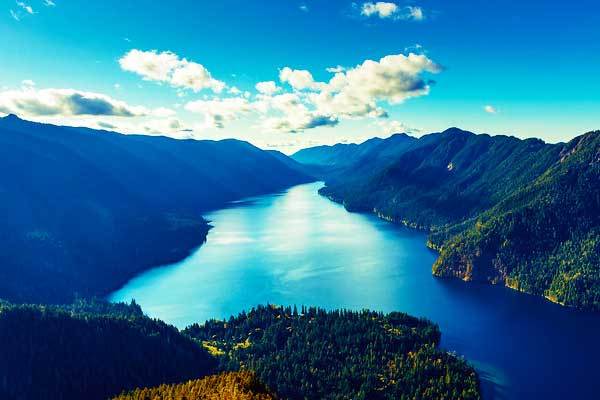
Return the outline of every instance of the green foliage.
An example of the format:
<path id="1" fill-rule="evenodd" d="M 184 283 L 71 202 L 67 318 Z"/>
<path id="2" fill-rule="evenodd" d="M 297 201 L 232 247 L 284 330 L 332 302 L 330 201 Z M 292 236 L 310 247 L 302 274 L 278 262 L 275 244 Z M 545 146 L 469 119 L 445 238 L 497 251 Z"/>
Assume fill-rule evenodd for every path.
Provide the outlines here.
<path id="1" fill-rule="evenodd" d="M 552 301 L 579 308 L 600 310 L 600 134 L 596 132 L 582 136 L 565 145 L 558 161 L 531 183 L 517 190 L 478 218 L 477 222 L 443 244 L 440 256 L 434 267 L 434 273 L 442 276 L 457 275 L 467 279 L 482 279 L 505 283 L 509 286 L 526 292 L 545 296 Z"/>
<path id="2" fill-rule="evenodd" d="M 375 312 L 327 311 L 316 308 L 286 308 L 271 306 L 260 306 L 247 313 L 243 313 L 226 321 L 209 321 L 202 325 L 195 324 L 184 330 L 187 334 L 208 345 L 218 348 L 223 354 L 219 357 L 221 368 L 227 370 L 248 369 L 256 372 L 259 378 L 284 399 L 479 399 L 478 379 L 473 369 L 462 360 L 450 354 L 437 350 L 440 334 L 438 327 L 427 321 L 399 313 L 384 314 Z"/>
<path id="3" fill-rule="evenodd" d="M 172 385 L 163 385 L 153 388 L 137 389 L 121 395 L 113 399 L 114 400 L 204 400 L 271 400 L 277 398 L 270 393 L 264 385 L 259 382 L 254 373 L 246 371 L 239 372 L 228 372 L 210 376 L 197 380 L 189 381 L 185 383 Z"/>
<path id="4" fill-rule="evenodd" d="M 591 132 L 574 139 L 566 144 L 547 144 L 535 139 L 522 140 L 501 136 L 475 135 L 455 128 L 442 133 L 423 136 L 397 154 L 392 162 L 386 159 L 364 156 L 342 171 L 332 175 L 320 193 L 345 205 L 349 210 L 372 211 L 387 219 L 430 231 L 429 245 L 441 253 L 433 268 L 434 275 L 500 283 L 533 294 L 542 295 L 555 302 L 580 308 L 600 310 L 600 264 L 599 260 L 600 224 L 600 132 Z"/>
<path id="5" fill-rule="evenodd" d="M 86 302 L 80 299 L 75 305 L 67 306 L 11 305 L 7 303 L 0 304 L 0 398 L 7 400 L 51 399 L 70 400 L 104 400 L 126 389 L 183 381 L 200 377 L 212 371 L 215 366 L 215 360 L 194 341 L 183 335 L 174 327 L 144 316 L 136 304 L 110 304 L 99 301 Z"/>

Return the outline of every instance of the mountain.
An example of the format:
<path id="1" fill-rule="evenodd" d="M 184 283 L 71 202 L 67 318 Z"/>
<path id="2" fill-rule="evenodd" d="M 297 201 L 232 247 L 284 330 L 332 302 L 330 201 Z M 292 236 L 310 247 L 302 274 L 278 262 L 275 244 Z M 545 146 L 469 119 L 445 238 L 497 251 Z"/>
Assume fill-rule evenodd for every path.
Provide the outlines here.
<path id="1" fill-rule="evenodd" d="M 386 399 L 412 398 L 427 399 L 480 399 L 479 382 L 475 369 L 455 355 L 438 349 L 441 334 L 438 327 L 431 322 L 396 312 L 385 314 L 365 310 L 360 312 L 332 311 L 304 307 L 300 310 L 269 305 L 257 307 L 227 320 L 195 324 L 182 331 L 159 320 L 147 318 L 135 302 L 111 304 L 98 300 L 87 301 L 79 300 L 73 304 L 60 306 L 36 305 L 16 305 L 0 301 L 0 397 L 4 400 L 33 400 L 178 399 L 339 399 L 343 398 Z"/>
<path id="2" fill-rule="evenodd" d="M 600 132 L 591 132 L 574 139 L 570 143 L 548 144 L 538 139 L 523 140 L 506 136 L 478 135 L 453 127 L 443 132 L 430 134 L 414 140 L 389 159 L 373 154 L 372 145 L 365 146 L 366 153 L 332 172 L 321 194 L 341 203 L 349 210 L 374 212 L 384 218 L 410 226 L 430 231 L 430 245 L 441 252 L 433 268 L 434 274 L 502 284 L 530 293 L 541 295 L 562 304 L 596 310 L 600 309 L 599 215 L 600 205 L 600 187 L 598 167 Z M 324 159 L 322 147 L 316 152 Z M 385 140 L 377 146 L 386 148 Z"/>
<path id="3" fill-rule="evenodd" d="M 344 399 L 480 399 L 478 375 L 465 361 L 452 354 L 438 349 L 441 334 L 437 326 L 428 321 L 397 312 L 386 314 L 365 310 L 358 312 L 343 310 L 328 311 L 316 308 L 281 307 L 269 305 L 257 307 L 225 321 L 212 320 L 200 325 L 195 323 L 183 332 L 202 342 L 216 355 L 223 370 L 249 369 L 282 399 L 296 400 L 305 399 L 321 399 L 325 400 Z"/>
<path id="4" fill-rule="evenodd" d="M 5 215 L 0 234 L 4 249 L 0 254 L 0 297 L 19 302 L 70 302 L 76 293 L 82 296 L 104 295 L 120 286 L 137 273 L 147 268 L 179 260 L 204 241 L 209 225 L 200 217 L 204 211 L 222 206 L 229 201 L 278 190 L 314 179 L 304 173 L 291 167 L 279 157 L 238 140 L 206 141 L 184 140 L 138 135 L 128 135 L 82 128 L 62 127 L 25 121 L 13 116 L 0 119 L 0 203 Z"/>
<path id="5" fill-rule="evenodd" d="M 361 173 L 368 173 L 368 171 L 361 171 L 361 166 L 376 163 L 380 164 L 391 160 L 398 155 L 416 141 L 416 139 L 403 133 L 399 133 L 393 135 L 386 139 L 374 138 L 368 140 L 360 144 L 338 144 L 331 146 L 319 146 L 300 150 L 290 157 L 300 163 L 305 165 L 312 174 L 327 180 L 335 180 L 338 174 L 343 174 L 347 170 L 352 170 L 355 175 Z"/>
<path id="6" fill-rule="evenodd" d="M 478 216 L 476 222 L 450 238 L 439 235 L 432 238 L 440 245 L 441 253 L 433 268 L 434 273 L 439 276 L 456 276 L 466 280 L 482 280 L 503 283 L 512 288 L 533 294 L 542 295 L 557 303 L 583 309 L 600 310 L 600 132 L 591 132 L 560 146 L 558 158 L 546 171 L 531 182 L 517 188 L 509 195 L 492 208 Z"/>
<path id="7" fill-rule="evenodd" d="M 140 387 L 179 382 L 202 377 L 212 372 L 216 366 L 214 358 L 200 345 L 165 323 L 145 317 L 138 305 L 113 304 L 81 301 L 71 306 L 45 306 L 0 304 L 0 398 L 7 400 L 32 400 L 36 399 L 59 400 L 105 400 L 122 392 Z"/>

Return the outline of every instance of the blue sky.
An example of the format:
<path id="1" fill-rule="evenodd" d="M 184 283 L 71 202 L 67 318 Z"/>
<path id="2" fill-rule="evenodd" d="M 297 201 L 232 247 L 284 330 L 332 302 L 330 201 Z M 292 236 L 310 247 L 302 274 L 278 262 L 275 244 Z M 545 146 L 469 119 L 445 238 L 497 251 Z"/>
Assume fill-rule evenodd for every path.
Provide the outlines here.
<path id="1" fill-rule="evenodd" d="M 290 152 L 309 145 L 360 141 L 373 136 L 386 136 L 397 130 L 418 135 L 456 126 L 478 132 L 542 138 L 550 142 L 563 141 L 600 126 L 600 2 L 588 0 L 575 0 L 568 3 L 547 0 L 515 1 L 393 1 L 380 2 L 316 0 L 296 1 L 116 1 L 86 2 L 62 0 L 0 1 L 0 113 L 15 112 L 29 119 L 123 131 L 211 139 L 236 137 L 264 147 Z"/>

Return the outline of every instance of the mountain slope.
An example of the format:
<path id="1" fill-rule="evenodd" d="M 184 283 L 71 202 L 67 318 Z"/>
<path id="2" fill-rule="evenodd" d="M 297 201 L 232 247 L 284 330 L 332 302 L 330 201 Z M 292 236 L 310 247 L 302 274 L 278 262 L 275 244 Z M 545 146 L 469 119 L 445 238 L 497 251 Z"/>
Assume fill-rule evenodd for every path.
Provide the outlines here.
<path id="1" fill-rule="evenodd" d="M 435 274 L 441 276 L 457 276 L 466 280 L 475 279 L 502 282 L 513 288 L 538 295 L 543 295 L 555 302 L 579 308 L 600 310 L 600 132 L 592 132 L 575 139 L 562 147 L 558 161 L 531 183 L 517 190 L 493 208 L 479 216 L 476 223 L 444 243 L 434 235 L 433 239 L 441 243 L 441 253 L 433 268 Z"/>
<path id="2" fill-rule="evenodd" d="M 313 180 L 305 174 L 288 166 L 278 158 L 247 143 L 234 140 L 212 141 L 176 140 L 168 138 L 118 134 L 81 128 L 68 128 L 23 121 L 13 115 L 0 120 L 0 203 L 7 217 L 0 231 L 4 250 L 0 254 L 0 297 L 16 301 L 41 302 L 69 302 L 75 293 L 85 296 L 106 294 L 143 269 L 174 261 L 186 256 L 192 248 L 202 243 L 208 230 L 208 224 L 201 217 L 202 212 L 240 198 L 279 190 L 292 185 Z"/>
<path id="3" fill-rule="evenodd" d="M 515 137 L 479 135 L 452 128 L 446 131 L 423 136 L 395 156 L 392 161 L 379 158 L 371 160 L 365 158 L 339 170 L 321 191 L 323 195 L 342 203 L 350 210 L 374 212 L 387 219 L 430 231 L 430 244 L 442 253 L 432 269 L 437 276 L 454 276 L 469 280 L 479 280 L 499 283 L 531 293 L 543 295 L 554 301 L 583 308 L 600 309 L 599 246 L 598 147 L 600 132 L 592 132 L 581 136 L 566 144 L 548 144 L 536 139 L 519 140 Z"/>
<path id="4" fill-rule="evenodd" d="M 300 150 L 290 157 L 305 165 L 315 175 L 328 181 L 335 181 L 338 174 L 343 176 L 345 171 L 351 170 L 354 178 L 374 172 L 361 167 L 368 165 L 371 169 L 377 165 L 383 165 L 398 156 L 415 143 L 416 139 L 405 134 L 395 134 L 386 139 L 372 138 L 360 144 L 338 144 L 331 146 L 321 146 Z"/>
<path id="5" fill-rule="evenodd" d="M 36 399 L 59 400 L 103 400 L 127 390 L 142 386 L 149 386 L 195 379 L 211 373 L 216 365 L 215 360 L 199 345 L 173 327 L 162 322 L 145 317 L 138 305 L 110 304 L 99 302 L 80 302 L 72 306 L 44 306 L 0 304 L 0 398 L 7 400 L 32 400 Z"/>

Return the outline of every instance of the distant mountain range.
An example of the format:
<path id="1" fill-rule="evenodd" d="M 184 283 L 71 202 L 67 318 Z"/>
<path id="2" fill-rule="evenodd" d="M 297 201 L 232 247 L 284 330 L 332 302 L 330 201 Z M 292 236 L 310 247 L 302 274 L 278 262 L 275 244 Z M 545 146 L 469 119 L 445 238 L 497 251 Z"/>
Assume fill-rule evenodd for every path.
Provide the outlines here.
<path id="1" fill-rule="evenodd" d="M 212 141 L 180 140 L 154 136 L 128 135 L 82 128 L 63 127 L 25 121 L 11 115 L 0 119 L 0 205 L 3 212 L 3 223 L 0 229 L 3 250 L 0 254 L 0 297 L 17 302 L 69 302 L 76 296 L 104 295 L 117 288 L 143 269 L 179 260 L 204 241 L 209 225 L 201 216 L 204 211 L 222 206 L 229 201 L 283 189 L 290 186 L 314 180 L 297 163 L 283 155 L 261 150 L 243 141 L 233 140 Z"/>
<path id="2" fill-rule="evenodd" d="M 320 193 L 342 204 L 349 210 L 373 212 L 384 218 L 430 232 L 429 245 L 441 253 L 433 268 L 434 275 L 504 284 L 512 288 L 546 297 L 554 302 L 585 309 L 600 310 L 600 132 L 591 132 L 578 137 L 568 143 L 548 144 L 538 139 L 523 140 L 506 136 L 478 135 L 452 127 L 444 132 L 429 134 L 417 139 L 401 134 L 385 139 L 373 139 L 361 144 L 324 146 L 302 150 L 292 156 L 328 183 Z"/>

